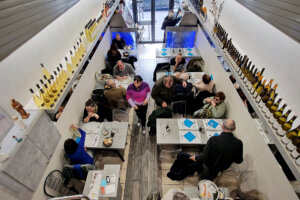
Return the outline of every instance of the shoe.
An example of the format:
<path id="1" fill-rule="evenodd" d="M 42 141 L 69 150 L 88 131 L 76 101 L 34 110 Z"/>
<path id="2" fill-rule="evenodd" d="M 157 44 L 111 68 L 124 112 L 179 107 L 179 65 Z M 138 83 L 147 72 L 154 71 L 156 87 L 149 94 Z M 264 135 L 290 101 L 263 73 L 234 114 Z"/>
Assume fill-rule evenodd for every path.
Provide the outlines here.
<path id="1" fill-rule="evenodd" d="M 146 133 L 146 129 L 143 125 L 142 130 L 142 134 L 145 135 Z"/>
<path id="2" fill-rule="evenodd" d="M 137 126 L 140 127 L 141 125 L 141 120 L 139 118 L 138 121 Z"/>

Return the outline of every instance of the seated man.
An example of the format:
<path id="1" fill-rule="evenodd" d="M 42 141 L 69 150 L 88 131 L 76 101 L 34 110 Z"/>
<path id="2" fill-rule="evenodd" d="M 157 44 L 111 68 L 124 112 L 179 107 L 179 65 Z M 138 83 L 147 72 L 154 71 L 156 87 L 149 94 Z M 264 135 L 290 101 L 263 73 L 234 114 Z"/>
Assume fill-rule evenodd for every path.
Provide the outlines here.
<path id="1" fill-rule="evenodd" d="M 152 90 L 152 91 L 151 95 L 157 105 L 163 107 L 168 107 L 172 102 L 176 87 L 174 83 L 174 82 L 177 84 L 182 84 L 183 88 L 187 86 L 187 82 L 180 79 L 174 76 L 165 76 L 157 80 Z"/>
<path id="2" fill-rule="evenodd" d="M 202 118 L 213 118 L 215 119 L 220 118 L 224 118 L 225 115 L 226 105 L 224 101 L 225 99 L 225 94 L 222 92 L 217 92 L 215 96 L 216 97 L 209 97 L 203 100 L 204 105 L 202 108 L 194 112 L 193 117 Z"/>
<path id="3" fill-rule="evenodd" d="M 105 118 L 110 121 L 111 119 L 110 114 L 109 116 L 110 110 L 109 112 L 108 108 L 104 108 L 104 105 L 97 104 L 91 99 L 89 99 L 85 104 L 85 108 L 83 118 L 83 122 L 85 123 L 93 121 L 102 122 L 103 122 Z M 107 105 L 106 107 L 108 107 Z"/>
<path id="4" fill-rule="evenodd" d="M 181 53 L 179 53 L 176 57 L 170 60 L 170 64 L 172 68 L 173 72 L 180 72 L 182 73 L 186 71 L 185 67 L 185 63 L 186 63 L 185 59 L 183 58 Z"/>
<path id="5" fill-rule="evenodd" d="M 108 102 L 111 107 L 119 108 L 123 108 L 129 105 L 128 104 L 126 97 L 126 89 L 125 89 L 122 87 L 117 88 L 115 83 L 113 79 L 109 79 L 107 82 L 106 89 L 108 90 L 104 91 L 104 95 Z"/>
<path id="6" fill-rule="evenodd" d="M 117 60 L 117 65 L 115 65 L 113 72 L 113 76 L 118 80 L 127 79 L 127 75 L 128 76 L 130 75 L 135 76 L 135 72 L 133 68 L 130 64 L 126 63 L 123 63 L 120 59 L 118 62 Z"/>
<path id="7" fill-rule="evenodd" d="M 67 139 L 64 143 L 64 149 L 68 157 L 74 165 L 75 164 L 93 164 L 94 162 L 93 158 L 87 153 L 84 147 L 84 145 L 86 134 L 83 130 L 79 128 L 76 125 L 72 124 L 71 127 L 71 129 L 75 129 L 79 131 L 81 134 L 80 142 L 78 144 L 72 139 Z"/>
<path id="8" fill-rule="evenodd" d="M 213 136 L 208 140 L 206 145 L 204 149 L 201 154 L 196 156 L 192 156 L 186 153 L 182 152 L 178 153 L 177 159 L 172 166 L 169 173 L 167 175 L 170 179 L 175 180 L 181 180 L 189 175 L 193 175 L 196 170 L 201 175 L 201 179 L 205 179 L 212 180 L 217 177 L 218 173 L 228 169 L 233 162 L 239 164 L 243 161 L 243 145 L 242 141 L 235 137 L 232 132 L 236 129 L 234 120 L 230 119 L 225 119 L 227 120 L 223 120 L 222 129 L 222 133 L 218 136 Z"/>
<path id="9" fill-rule="evenodd" d="M 199 92 L 205 91 L 209 91 L 207 92 L 211 93 L 213 92 L 213 88 L 215 84 L 214 81 L 212 81 L 210 76 L 206 74 L 205 73 L 202 77 L 202 80 L 195 83 L 195 87 L 197 88 Z"/>
<path id="10" fill-rule="evenodd" d="M 119 50 L 120 49 L 124 49 L 124 47 L 126 44 L 124 39 L 122 38 L 121 37 L 119 33 L 117 33 L 116 36 L 116 38 L 112 40 L 112 44 L 113 43 L 117 44 Z"/>

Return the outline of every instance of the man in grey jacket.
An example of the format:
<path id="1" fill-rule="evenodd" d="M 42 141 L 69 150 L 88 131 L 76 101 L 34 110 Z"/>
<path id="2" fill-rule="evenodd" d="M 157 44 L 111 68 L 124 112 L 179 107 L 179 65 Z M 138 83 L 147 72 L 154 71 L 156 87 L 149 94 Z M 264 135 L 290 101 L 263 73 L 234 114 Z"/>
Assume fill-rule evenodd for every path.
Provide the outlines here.
<path id="1" fill-rule="evenodd" d="M 133 68 L 130 64 L 126 63 L 123 63 L 120 59 L 115 66 L 113 72 L 113 76 L 118 80 L 127 79 L 127 76 L 131 76 L 130 75 L 134 76 L 135 74 L 135 72 Z"/>

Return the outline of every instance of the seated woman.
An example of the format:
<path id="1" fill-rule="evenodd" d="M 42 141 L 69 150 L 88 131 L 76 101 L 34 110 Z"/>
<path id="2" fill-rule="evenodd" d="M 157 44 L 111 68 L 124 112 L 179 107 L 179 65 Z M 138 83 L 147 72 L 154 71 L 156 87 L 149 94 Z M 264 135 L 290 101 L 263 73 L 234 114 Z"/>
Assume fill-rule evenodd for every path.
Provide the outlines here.
<path id="1" fill-rule="evenodd" d="M 206 74 L 205 73 L 202 77 L 202 80 L 195 83 L 195 87 L 197 88 L 199 92 L 206 91 L 210 92 L 211 94 L 213 91 L 213 89 L 215 85 L 216 84 L 212 81 L 210 76 Z"/>
<path id="2" fill-rule="evenodd" d="M 83 130 L 79 128 L 75 125 L 73 124 L 72 123 L 71 128 L 74 129 L 78 130 L 81 134 L 81 138 L 79 143 L 78 144 L 72 139 L 67 139 L 64 143 L 64 149 L 68 157 L 74 165 L 75 164 L 93 164 L 94 162 L 93 158 L 87 153 L 84 147 L 85 138 L 86 134 Z"/>
<path id="3" fill-rule="evenodd" d="M 193 117 L 200 118 L 224 118 L 225 114 L 226 105 L 224 101 L 225 99 L 225 94 L 222 92 L 217 92 L 215 96 L 216 97 L 211 97 L 204 99 L 203 104 L 204 102 L 204 106 L 200 109 L 194 112 Z"/>
<path id="4" fill-rule="evenodd" d="M 146 135 L 146 128 L 145 130 L 146 121 L 146 117 L 149 99 L 150 99 L 151 91 L 149 85 L 145 82 L 143 82 L 143 80 L 141 76 L 138 75 L 134 77 L 134 83 L 130 84 L 127 89 L 126 96 L 127 100 L 129 103 L 135 110 L 138 117 L 141 122 L 142 126 L 142 133 Z"/>
<path id="5" fill-rule="evenodd" d="M 117 44 L 119 50 L 120 49 L 124 49 L 124 47 L 126 44 L 124 39 L 122 38 L 121 37 L 119 33 L 117 33 L 115 39 L 112 40 L 112 44 L 113 43 Z"/>
<path id="6" fill-rule="evenodd" d="M 107 51 L 108 61 L 111 65 L 113 67 L 115 66 L 118 60 L 121 60 L 121 55 L 119 51 L 118 52 L 118 47 L 116 43 L 112 43 L 110 48 L 108 52 Z"/>
<path id="7" fill-rule="evenodd" d="M 91 99 L 89 99 L 85 104 L 85 108 L 83 118 L 83 122 L 85 123 L 93 121 L 102 122 L 103 122 L 105 118 L 109 121 L 111 121 L 111 119 L 110 115 L 111 111 L 107 108 L 106 110 L 103 105 L 98 104 Z"/>

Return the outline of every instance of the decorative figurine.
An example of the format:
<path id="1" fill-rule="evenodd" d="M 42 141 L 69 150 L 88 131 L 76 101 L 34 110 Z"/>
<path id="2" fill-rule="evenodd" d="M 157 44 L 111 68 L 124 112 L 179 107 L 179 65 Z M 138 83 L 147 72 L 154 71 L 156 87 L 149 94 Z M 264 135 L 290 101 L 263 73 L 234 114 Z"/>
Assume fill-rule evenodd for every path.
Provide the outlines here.
<path id="1" fill-rule="evenodd" d="M 21 129 L 26 129 L 26 125 L 23 121 L 23 120 L 18 118 L 17 116 L 13 116 L 12 119 L 14 121 L 15 125 L 19 127 Z"/>
<path id="2" fill-rule="evenodd" d="M 15 136 L 12 137 L 18 142 L 18 143 L 22 141 L 22 138 L 18 138 Z"/>
<path id="3" fill-rule="evenodd" d="M 17 111 L 18 111 L 22 118 L 22 119 L 26 119 L 31 115 L 28 113 L 24 110 L 22 105 L 17 101 L 15 99 L 11 99 L 11 104 L 12 108 L 13 108 Z"/>

